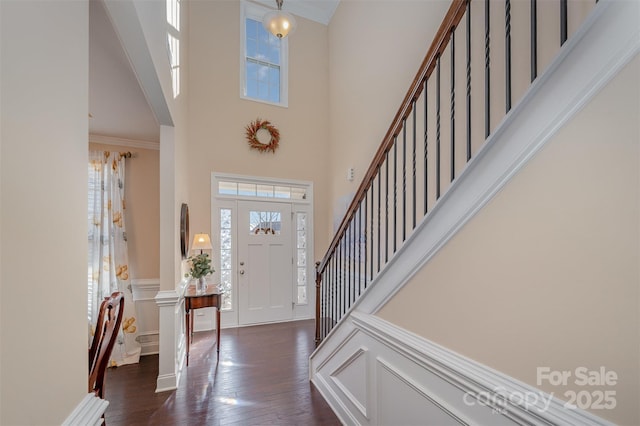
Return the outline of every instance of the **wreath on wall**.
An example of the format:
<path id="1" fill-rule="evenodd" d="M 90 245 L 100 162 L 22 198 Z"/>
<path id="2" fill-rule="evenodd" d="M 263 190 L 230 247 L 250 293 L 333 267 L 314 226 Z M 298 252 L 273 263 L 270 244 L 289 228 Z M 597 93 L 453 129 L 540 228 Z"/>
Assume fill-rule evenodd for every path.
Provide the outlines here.
<path id="1" fill-rule="evenodd" d="M 280 136 L 278 129 L 272 125 L 269 121 L 258 118 L 246 126 L 246 138 L 251 149 L 255 149 L 261 152 L 271 151 L 273 154 L 278 147 Z M 269 140 L 266 142 L 261 141 L 258 134 L 268 132 L 269 136 Z"/>

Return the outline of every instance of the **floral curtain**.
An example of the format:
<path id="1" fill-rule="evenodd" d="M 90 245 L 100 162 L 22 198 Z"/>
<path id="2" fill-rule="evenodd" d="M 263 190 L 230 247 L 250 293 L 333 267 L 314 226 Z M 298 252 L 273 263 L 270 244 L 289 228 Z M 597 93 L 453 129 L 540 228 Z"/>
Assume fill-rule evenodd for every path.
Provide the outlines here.
<path id="1" fill-rule="evenodd" d="M 124 156 L 117 152 L 99 151 L 90 151 L 89 156 L 89 194 L 88 207 L 89 231 L 88 288 L 88 315 L 92 332 L 94 330 L 99 308 L 103 299 L 115 291 L 120 291 L 124 294 L 125 304 L 122 326 L 108 365 L 115 366 L 139 362 L 141 348 L 137 338 L 135 307 L 131 290 L 125 221 L 125 200 L 124 196 L 125 166 Z"/>

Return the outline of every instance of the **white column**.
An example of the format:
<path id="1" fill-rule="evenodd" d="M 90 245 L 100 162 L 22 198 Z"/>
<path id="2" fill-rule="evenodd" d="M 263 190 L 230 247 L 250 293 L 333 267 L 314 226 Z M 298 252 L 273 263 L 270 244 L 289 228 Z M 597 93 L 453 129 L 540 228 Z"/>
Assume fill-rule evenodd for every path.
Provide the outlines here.
<path id="1" fill-rule="evenodd" d="M 177 291 L 173 290 L 167 291 L 159 291 L 155 298 L 159 311 L 159 369 L 156 392 L 160 392 L 177 389 L 185 353 L 184 340 L 184 308 L 183 299 Z"/>

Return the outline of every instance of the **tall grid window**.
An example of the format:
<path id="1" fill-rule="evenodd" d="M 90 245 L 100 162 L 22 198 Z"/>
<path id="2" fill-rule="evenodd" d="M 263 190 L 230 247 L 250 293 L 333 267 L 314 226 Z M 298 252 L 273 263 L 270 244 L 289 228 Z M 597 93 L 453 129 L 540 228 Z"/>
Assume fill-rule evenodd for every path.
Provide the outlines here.
<path id="1" fill-rule="evenodd" d="M 172 80 L 173 96 L 175 99 L 180 93 L 180 17 L 180 0 L 166 0 L 166 11 L 168 27 L 167 32 L 167 40 L 170 60 Z"/>
<path id="2" fill-rule="evenodd" d="M 287 106 L 287 39 L 281 40 L 266 31 L 262 25 L 261 18 L 267 10 L 252 4 L 243 3 L 242 50 L 243 54 L 242 81 L 242 98 L 260 101 L 283 106 Z"/>
<path id="3" fill-rule="evenodd" d="M 221 310 L 228 310 L 232 308 L 233 297 L 232 288 L 232 210 L 227 208 L 222 208 L 220 211 L 220 272 L 221 276 L 220 281 L 224 293 L 222 297 Z"/>
<path id="4" fill-rule="evenodd" d="M 296 228 L 297 270 L 297 304 L 307 304 L 307 220 L 307 213 L 298 212 L 296 215 Z"/>

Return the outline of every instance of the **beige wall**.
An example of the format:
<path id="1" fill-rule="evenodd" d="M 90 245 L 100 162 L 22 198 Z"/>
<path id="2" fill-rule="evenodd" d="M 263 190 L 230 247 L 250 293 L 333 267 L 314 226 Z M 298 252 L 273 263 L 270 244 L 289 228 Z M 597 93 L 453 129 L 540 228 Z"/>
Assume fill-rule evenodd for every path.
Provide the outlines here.
<path id="1" fill-rule="evenodd" d="M 0 340 L 2 344 L 0 387 L 0 425 L 60 424 L 87 393 L 86 289 L 87 247 L 86 209 L 87 205 L 88 62 L 88 1 L 40 2 L 1 1 L 1 52 L 0 65 L 2 100 L 1 122 L 2 160 L 0 167 L 2 208 L 0 218 L 2 262 L 0 276 Z"/>
<path id="2" fill-rule="evenodd" d="M 639 171 L 640 59 L 636 59 L 565 127 L 558 132 L 550 143 L 411 280 L 378 314 L 382 318 L 536 387 L 536 367 L 572 371 L 582 366 L 595 370 L 602 366 L 617 373 L 618 385 L 602 388 L 616 391 L 617 406 L 616 410 L 593 410 L 595 414 L 621 424 L 639 424 L 639 290 L 640 192 Z M 575 374 L 566 387 L 550 385 L 546 380 L 539 387 L 564 400 L 565 389 L 594 390 L 574 385 Z"/>
<path id="3" fill-rule="evenodd" d="M 366 1 L 342 0 L 339 5 L 329 26 L 330 124 L 331 173 L 327 175 L 331 186 L 331 202 L 335 205 L 341 197 L 352 195 L 356 190 L 404 97 L 451 2 L 445 0 L 427 1 Z M 355 179 L 351 183 L 345 178 L 348 167 L 355 167 Z"/>
<path id="4" fill-rule="evenodd" d="M 328 243 L 328 234 L 316 231 L 327 229 L 328 173 L 329 146 L 328 95 L 328 47 L 326 26 L 299 17 L 297 31 L 289 40 L 289 107 L 286 108 L 240 99 L 240 1 L 197 1 L 190 3 L 190 61 L 189 82 L 192 89 L 189 94 L 189 167 L 188 172 L 191 225 L 192 232 L 210 232 L 210 184 L 212 171 L 258 176 L 306 180 L 314 182 L 315 204 L 316 254 L 324 250 Z M 272 122 L 279 130 L 281 135 L 280 146 L 276 153 L 261 153 L 250 149 L 245 139 L 245 126 L 258 117 Z"/>
<path id="5" fill-rule="evenodd" d="M 125 165 L 125 185 L 126 211 L 125 217 L 127 230 L 130 270 L 132 279 L 159 279 L 159 150 L 155 150 L 90 143 L 89 150 L 104 150 L 120 152 L 129 151 L 135 153 L 134 158 L 127 159 Z"/>

